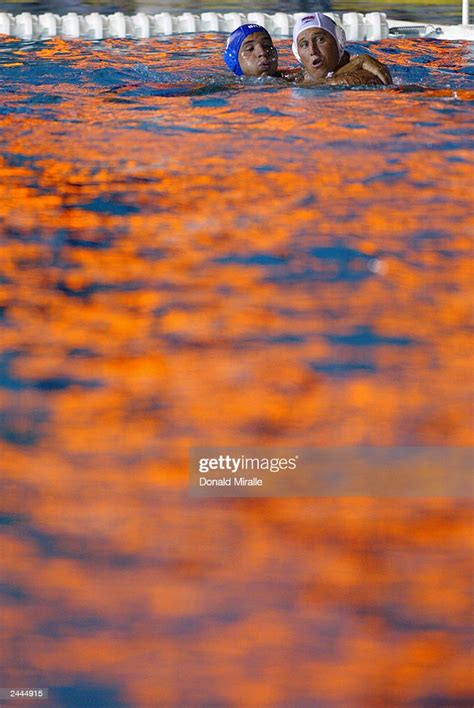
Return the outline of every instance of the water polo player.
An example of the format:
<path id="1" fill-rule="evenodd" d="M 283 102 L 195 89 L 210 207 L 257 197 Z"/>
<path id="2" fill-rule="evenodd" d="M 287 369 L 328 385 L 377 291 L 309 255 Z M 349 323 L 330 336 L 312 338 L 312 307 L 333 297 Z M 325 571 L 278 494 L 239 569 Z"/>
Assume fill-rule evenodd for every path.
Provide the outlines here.
<path id="1" fill-rule="evenodd" d="M 228 39 L 226 49 L 224 53 L 224 59 L 229 69 L 239 76 L 282 76 L 278 70 L 278 55 L 268 31 L 263 27 L 256 24 L 244 24 L 232 32 Z"/>
<path id="2" fill-rule="evenodd" d="M 298 19 L 294 26 L 292 50 L 295 56 L 303 66 L 304 72 L 301 83 L 308 85 L 317 85 L 322 83 L 338 85 L 390 84 L 392 81 L 389 70 L 379 62 L 374 62 L 373 58 L 367 55 L 357 55 L 351 59 L 345 48 L 346 42 L 346 37 L 343 29 L 335 23 L 332 19 L 321 13 L 317 12 Z"/>
<path id="3" fill-rule="evenodd" d="M 278 53 L 268 32 L 263 26 L 255 24 L 244 24 L 232 32 L 228 39 L 224 55 L 225 64 L 238 76 L 256 77 L 265 76 L 280 77 L 288 81 L 308 83 L 308 79 L 302 69 L 278 70 Z M 357 55 L 351 58 L 348 53 L 344 51 L 342 60 L 338 62 L 340 66 L 335 74 L 344 74 L 344 80 L 337 81 L 331 76 L 327 79 L 321 78 L 317 83 L 337 83 L 350 84 L 349 75 L 357 74 L 353 83 L 364 83 L 363 79 L 366 74 L 371 74 L 379 79 L 379 83 L 391 83 L 391 77 L 384 65 L 368 55 Z M 345 45 L 345 35 L 341 29 L 343 37 Z"/>

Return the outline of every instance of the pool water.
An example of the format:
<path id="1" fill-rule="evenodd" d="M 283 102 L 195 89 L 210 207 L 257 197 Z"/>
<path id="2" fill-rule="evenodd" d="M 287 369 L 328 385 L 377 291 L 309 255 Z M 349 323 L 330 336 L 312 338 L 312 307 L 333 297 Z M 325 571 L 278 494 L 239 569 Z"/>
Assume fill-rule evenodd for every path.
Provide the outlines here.
<path id="1" fill-rule="evenodd" d="M 394 74 L 394 87 L 363 90 L 300 89 L 274 81 L 240 81 L 222 66 L 223 37 L 209 34 L 142 41 L 119 40 L 29 43 L 0 39 L 0 424 L 2 473 L 4 685 L 50 686 L 53 706 L 458 706 L 472 704 L 468 649 L 471 507 L 460 500 L 293 499 L 281 500 L 189 500 L 186 490 L 188 449 L 192 445 L 472 445 L 470 315 L 472 299 L 472 49 L 469 44 L 400 39 L 350 47 L 386 61 Z M 288 39 L 277 41 L 282 66 L 292 64 Z"/>

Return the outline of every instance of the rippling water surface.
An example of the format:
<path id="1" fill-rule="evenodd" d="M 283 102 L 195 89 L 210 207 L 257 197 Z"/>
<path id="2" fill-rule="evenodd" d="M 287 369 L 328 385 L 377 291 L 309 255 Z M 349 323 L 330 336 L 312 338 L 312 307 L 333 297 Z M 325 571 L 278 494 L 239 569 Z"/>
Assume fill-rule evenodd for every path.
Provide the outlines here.
<path id="1" fill-rule="evenodd" d="M 305 90 L 270 81 L 242 83 L 222 68 L 223 36 L 202 35 L 145 41 L 23 43 L 5 38 L 0 41 L 0 417 L 2 492 L 3 686 L 51 686 L 52 706 L 322 706 L 471 706 L 468 648 L 471 508 L 457 500 L 294 499 L 282 500 L 189 500 L 186 493 L 188 448 L 192 444 L 275 445 L 470 445 L 472 440 L 470 385 L 472 381 L 469 316 L 472 299 L 472 53 L 468 44 L 392 39 L 369 47 L 392 68 L 397 86 L 372 90 Z M 282 66 L 291 62 L 288 41 L 279 41 Z"/>

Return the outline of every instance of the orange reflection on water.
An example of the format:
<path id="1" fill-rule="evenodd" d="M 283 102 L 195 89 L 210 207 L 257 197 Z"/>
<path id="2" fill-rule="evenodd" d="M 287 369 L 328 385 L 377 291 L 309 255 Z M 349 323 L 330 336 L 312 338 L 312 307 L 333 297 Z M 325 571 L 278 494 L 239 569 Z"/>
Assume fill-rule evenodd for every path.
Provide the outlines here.
<path id="1" fill-rule="evenodd" d="M 434 87 L 414 93 L 395 90 L 320 93 L 269 86 L 240 87 L 227 79 L 219 58 L 223 40 L 208 35 L 155 42 L 108 41 L 97 45 L 57 40 L 14 51 L 17 61 L 67 65 L 79 80 L 23 84 L 20 91 L 3 94 L 5 113 L 1 115 L 0 218 L 4 246 L 0 251 L 1 374 L 0 419 L 5 535 L 2 545 L 4 590 L 2 663 L 10 684 L 73 687 L 72 699 L 53 692 L 52 705 L 84 705 L 87 686 L 98 706 L 331 706 L 468 705 L 471 693 L 467 633 L 472 530 L 470 504 L 459 500 L 294 499 L 282 500 L 189 500 L 186 493 L 188 448 L 192 445 L 468 445 L 472 443 L 470 308 L 472 297 L 470 157 L 464 135 L 473 125 L 467 108 L 473 91 Z M 465 67 L 467 46 L 390 40 L 394 68 L 429 50 L 433 67 L 453 69 Z M 193 72 L 203 64 L 223 82 L 219 92 L 198 92 Z M 153 77 L 125 79 L 118 72 L 146 66 Z M 117 71 L 117 87 L 91 74 L 95 68 Z M 282 57 L 289 62 L 288 43 L 281 43 Z"/>

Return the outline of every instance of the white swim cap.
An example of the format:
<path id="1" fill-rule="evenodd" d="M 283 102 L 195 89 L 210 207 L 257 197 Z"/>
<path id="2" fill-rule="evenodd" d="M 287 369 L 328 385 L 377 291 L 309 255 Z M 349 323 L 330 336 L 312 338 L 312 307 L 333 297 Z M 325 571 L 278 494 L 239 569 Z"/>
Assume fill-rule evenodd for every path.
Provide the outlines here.
<path id="1" fill-rule="evenodd" d="M 301 32 L 309 28 L 320 28 L 328 32 L 335 40 L 337 44 L 339 52 L 339 58 L 341 59 L 345 51 L 346 37 L 343 28 L 338 25 L 330 18 L 322 13 L 318 12 L 297 19 L 294 27 L 292 49 L 293 53 L 299 62 L 302 63 L 300 57 L 297 46 L 298 37 Z"/>

